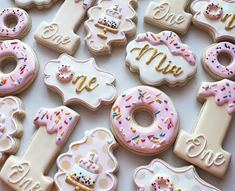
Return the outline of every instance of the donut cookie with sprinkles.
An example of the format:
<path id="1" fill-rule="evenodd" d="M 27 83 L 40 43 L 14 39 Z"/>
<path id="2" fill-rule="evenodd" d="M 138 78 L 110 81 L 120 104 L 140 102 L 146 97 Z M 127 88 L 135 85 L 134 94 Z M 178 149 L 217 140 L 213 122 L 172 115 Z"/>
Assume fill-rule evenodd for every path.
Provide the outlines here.
<path id="1" fill-rule="evenodd" d="M 8 40 L 6 41 L 0 41 L 0 63 L 2 67 L 1 69 L 0 67 L 0 94 L 1 96 L 10 95 L 15 95 L 23 91 L 33 82 L 37 75 L 39 66 L 38 61 L 36 55 L 32 49 L 32 48 L 28 46 L 24 43 L 18 40 Z M 12 71 L 8 73 L 4 73 L 2 70 L 5 64 L 10 63 L 8 62 L 16 63 L 16 67 Z"/>
<path id="2" fill-rule="evenodd" d="M 146 84 L 155 86 L 159 86 L 165 84 L 171 87 L 177 86 L 181 86 L 185 84 L 192 78 L 196 71 L 196 61 L 195 56 L 191 48 L 187 45 L 182 43 L 180 39 L 177 34 L 171 31 L 164 31 L 158 34 L 155 34 L 151 32 L 146 32 L 148 33 L 138 35 L 137 38 L 129 43 L 126 49 L 127 54 L 126 59 L 126 64 L 130 69 L 131 72 L 135 72 L 139 73 L 141 81 Z"/>
<path id="3" fill-rule="evenodd" d="M 181 130 L 177 138 L 174 149 L 174 153 L 181 158 L 191 163 L 216 176 L 222 178 L 225 174 L 229 166 L 231 158 L 231 154 L 222 148 L 222 144 L 224 140 L 235 112 L 235 82 L 226 79 L 217 82 L 207 83 L 208 82 L 203 83 L 199 91 L 198 96 L 199 101 L 205 102 L 200 113 L 198 121 L 191 135 L 183 130 Z"/>
<path id="4" fill-rule="evenodd" d="M 202 63 L 206 71 L 215 79 L 229 79 L 234 80 L 235 78 L 235 45 L 229 42 L 221 42 L 219 43 L 210 45 L 206 50 L 202 58 Z M 223 54 L 227 56 L 231 60 L 228 66 L 224 64 L 219 61 L 219 57 L 222 53 Z"/>
<path id="5" fill-rule="evenodd" d="M 174 141 L 178 132 L 179 121 L 177 113 L 170 99 L 166 94 L 159 90 L 151 87 L 145 86 L 140 86 L 133 88 L 126 91 L 118 97 L 112 108 L 111 113 L 111 118 L 112 130 L 115 136 L 121 145 L 132 152 L 141 155 L 153 155 L 158 154 L 166 150 Z M 137 123 L 135 117 L 137 113 L 142 111 L 147 112 L 152 116 L 153 120 L 152 124 L 147 127 L 144 127 Z"/>
<path id="6" fill-rule="evenodd" d="M 39 191 L 51 191 L 54 181 L 50 176 L 46 176 L 54 161 L 65 144 L 77 123 L 79 119 L 79 114 L 72 110 L 64 106 L 62 106 L 55 108 L 51 109 L 45 108 L 41 108 L 36 115 L 34 119 L 34 123 L 38 130 L 34 135 L 31 141 L 22 158 L 12 156 L 7 160 L 2 169 L 0 173 L 0 180 L 4 182 L 8 188 L 14 191 L 36 190 Z"/>
<path id="7" fill-rule="evenodd" d="M 165 162 L 159 159 L 155 159 L 147 166 L 141 166 L 136 169 L 134 173 L 134 181 L 139 191 L 221 191 L 217 188 L 216 188 L 203 180 L 199 177 L 194 167 L 192 166 L 177 168 L 171 166 Z"/>
<path id="8" fill-rule="evenodd" d="M 19 39 L 23 38 L 29 31 L 31 28 L 31 20 L 27 12 L 22 9 L 18 8 L 6 8 L 1 10 L 0 11 L 0 40 Z"/>

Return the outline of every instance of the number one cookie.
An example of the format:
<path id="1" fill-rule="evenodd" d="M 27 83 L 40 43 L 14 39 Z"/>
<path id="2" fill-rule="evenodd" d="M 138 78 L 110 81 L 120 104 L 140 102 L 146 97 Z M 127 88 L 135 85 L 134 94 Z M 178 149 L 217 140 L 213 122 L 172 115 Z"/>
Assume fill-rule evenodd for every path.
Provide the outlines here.
<path id="1" fill-rule="evenodd" d="M 158 3 L 152 2 L 151 1 L 147 9 L 145 16 L 145 22 L 159 27 L 165 29 L 169 29 L 181 34 L 185 34 L 187 31 L 191 23 L 192 15 L 184 11 L 189 1 L 190 0 L 181 0 L 180 2 L 176 0 L 163 0 Z"/>
<path id="2" fill-rule="evenodd" d="M 206 171 L 215 175 L 219 177 L 223 177 L 228 167 L 231 158 L 231 154 L 226 151 L 224 151 L 221 145 L 224 139 L 233 115 L 235 112 L 235 83 L 229 80 L 222 80 L 222 81 L 211 83 L 203 83 L 199 91 L 199 95 L 198 96 L 199 100 L 206 100 L 203 107 L 201 112 L 195 129 L 193 133 L 189 134 L 183 131 L 180 132 L 177 140 L 175 146 L 174 150 L 175 154 L 187 161 L 192 163 L 198 166 Z"/>
<path id="3" fill-rule="evenodd" d="M 40 25 L 35 35 L 35 40 L 39 43 L 49 48 L 61 53 L 65 52 L 71 55 L 73 54 L 79 45 L 80 41 L 80 37 L 74 33 L 76 29 L 80 24 L 85 17 L 87 11 L 90 6 L 92 6 L 95 0 L 66 0 L 60 8 L 55 17 L 51 23 L 43 22 Z"/>
<path id="4" fill-rule="evenodd" d="M 21 160 L 18 157 L 12 156 L 7 160 L 0 173 L 0 178 L 7 186 L 15 191 L 47 191 L 51 190 L 51 186 L 53 185 L 53 179 L 49 177 L 43 176 L 48 173 L 48 171 L 62 148 L 64 144 L 74 128 L 80 116 L 74 111 L 64 106 L 53 109 L 47 109 L 43 108 L 39 111 L 34 120 L 34 124 L 39 127 Z"/>

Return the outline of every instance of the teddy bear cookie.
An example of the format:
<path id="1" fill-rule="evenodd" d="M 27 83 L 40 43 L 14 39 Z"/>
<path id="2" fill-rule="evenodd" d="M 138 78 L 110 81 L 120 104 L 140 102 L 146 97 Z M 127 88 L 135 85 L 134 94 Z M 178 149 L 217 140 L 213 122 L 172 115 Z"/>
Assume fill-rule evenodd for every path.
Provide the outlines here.
<path id="1" fill-rule="evenodd" d="M 134 173 L 134 181 L 138 189 L 136 190 L 141 191 L 178 191 L 220 191 L 219 189 L 209 184 L 200 178 L 197 173 L 194 167 L 192 166 L 177 168 L 171 166 L 165 162 L 159 159 L 155 159 L 147 166 L 142 166 L 137 168 Z"/>
<path id="2" fill-rule="evenodd" d="M 19 39 L 23 38 L 29 31 L 31 28 L 31 20 L 27 12 L 22 9 L 18 8 L 5 8 L 1 10 L 0 11 L 0 40 Z"/>
<path id="3" fill-rule="evenodd" d="M 221 42 L 219 43 L 210 45 L 206 50 L 203 55 L 202 59 L 202 63 L 204 67 L 204 68 L 208 73 L 211 76 L 215 79 L 219 79 L 217 80 L 224 79 L 231 79 L 231 80 L 235 79 L 235 45 L 229 42 Z M 223 54 L 232 60 L 230 61 L 229 65 L 227 65 L 220 62 L 223 62 L 219 60 L 219 56 L 222 54 Z"/>
<path id="4" fill-rule="evenodd" d="M 66 53 L 71 55 L 75 53 L 80 43 L 80 38 L 75 32 L 82 22 L 86 16 L 87 10 L 94 4 L 95 0 L 66 0 L 62 5 L 58 11 L 52 22 L 48 23 L 43 21 L 39 26 L 34 36 L 35 40 L 39 43 L 57 52 L 62 53 Z"/>
<path id="5" fill-rule="evenodd" d="M 88 15 L 89 19 L 85 23 L 85 27 L 88 33 L 85 39 L 87 45 L 90 51 L 94 54 L 98 55 L 102 55 L 111 54 L 111 46 L 115 46 L 125 45 L 127 42 L 127 37 L 135 35 L 136 31 L 136 26 L 134 22 L 136 18 L 136 13 L 133 7 L 137 7 L 137 0 L 109 0 L 103 1 L 105 0 L 98 0 L 98 6 L 93 7 L 88 11 Z"/>
<path id="6" fill-rule="evenodd" d="M 114 84 L 115 79 L 112 74 L 110 74 L 102 70 L 97 67 L 93 58 L 85 60 L 78 60 L 66 54 L 62 54 L 58 60 L 53 60 L 48 63 L 45 68 L 45 83 L 48 87 L 54 91 L 58 92 L 62 97 L 65 105 L 77 104 L 80 103 L 88 107 L 89 109 L 94 110 L 98 109 L 102 104 L 109 104 L 113 102 L 116 98 L 116 89 L 113 84 Z"/>
<path id="7" fill-rule="evenodd" d="M 126 91 L 118 97 L 111 110 L 111 122 L 112 126 L 111 128 L 116 138 L 122 146 L 130 151 L 140 155 L 155 155 L 160 153 L 166 150 L 174 141 L 178 132 L 178 128 L 179 124 L 178 115 L 173 104 L 170 99 L 166 94 L 159 90 L 155 88 L 147 86 L 139 86 L 130 89 Z M 147 112 L 152 118 L 152 124 L 146 127 L 140 124 L 136 120 L 136 115 L 141 112 Z"/>
<path id="8" fill-rule="evenodd" d="M 75 142 L 71 144 L 68 152 L 60 155 L 57 160 L 58 171 L 54 178 L 57 191 L 71 190 L 80 191 L 80 190 L 87 191 L 98 191 L 102 190 L 107 191 L 115 191 L 117 188 L 117 180 L 114 174 L 118 168 L 118 163 L 116 159 L 113 154 L 113 150 L 118 146 L 112 134 L 108 130 L 101 128 L 97 128 L 93 130 L 88 132 L 82 140 Z"/>
<path id="9" fill-rule="evenodd" d="M 164 29 L 168 29 L 176 32 L 181 34 L 185 34 L 187 32 L 190 25 L 191 24 L 192 16 L 191 14 L 184 11 L 187 6 L 189 2 L 189 0 L 174 1 L 170 0 L 162 0 L 159 2 L 150 2 L 144 17 L 145 22 L 156 26 Z"/>
<path id="10" fill-rule="evenodd" d="M 46 175 L 51 167 L 55 159 L 61 150 L 72 132 L 78 121 L 79 115 L 74 111 L 64 106 L 58 107 L 53 109 L 41 108 L 34 118 L 34 124 L 38 127 L 38 131 L 34 135 L 31 141 L 22 158 L 12 156 L 7 160 L 2 169 L 0 173 L 0 180 L 4 182 L 8 188 L 14 191 L 24 191 L 28 190 L 41 191 L 51 191 L 54 182 L 53 179 L 47 176 Z"/>
<path id="11" fill-rule="evenodd" d="M 235 1 L 233 0 L 195 0 L 191 5 L 191 11 L 194 15 L 193 19 L 193 23 L 197 26 L 209 32 L 212 36 L 214 41 L 219 42 L 217 41 L 221 41 L 228 40 L 235 41 Z"/>
<path id="12" fill-rule="evenodd" d="M 164 31 L 158 34 L 155 34 L 151 32 L 146 32 L 148 33 L 138 35 L 137 38 L 129 43 L 126 49 L 127 54 L 126 59 L 126 64 L 130 69 L 131 72 L 138 72 L 140 76 L 141 81 L 146 84 L 150 85 L 159 86 L 165 84 L 169 86 L 177 86 L 186 84 L 189 80 L 195 74 L 196 70 L 196 65 L 195 56 L 191 48 L 187 45 L 182 43 L 178 35 L 173 32 L 169 31 Z"/>
<path id="13" fill-rule="evenodd" d="M 221 81 L 209 83 L 203 83 L 199 91 L 198 96 L 199 101 L 205 101 L 200 114 L 198 121 L 194 130 L 192 134 L 187 133 L 182 130 L 179 134 L 176 141 L 174 149 L 174 153 L 181 158 L 191 163 L 216 176 L 221 177 L 225 175 L 231 159 L 231 154 L 223 149 L 221 145 L 229 128 L 232 119 L 235 112 L 235 83 L 232 81 L 226 79 Z"/>
<path id="14" fill-rule="evenodd" d="M 21 123 L 21 119 L 25 116 L 24 115 L 23 105 L 20 99 L 16 97 L 8 96 L 10 97 L 5 97 L 0 99 L 0 164 L 4 162 L 9 155 L 14 154 L 18 151 L 19 144 L 19 140 L 21 137 L 23 132 L 23 128 Z"/>
<path id="15" fill-rule="evenodd" d="M 29 87 L 36 77 L 37 75 L 39 66 L 37 57 L 32 48 L 27 45 L 19 40 L 8 40 L 4 41 L 0 41 L 0 63 L 2 67 L 1 69 L 0 67 L 0 96 L 11 95 L 15 95 L 23 91 Z M 15 63 L 16 67 L 10 72 L 6 74 L 3 70 L 4 66 L 8 64 L 9 63 Z"/>

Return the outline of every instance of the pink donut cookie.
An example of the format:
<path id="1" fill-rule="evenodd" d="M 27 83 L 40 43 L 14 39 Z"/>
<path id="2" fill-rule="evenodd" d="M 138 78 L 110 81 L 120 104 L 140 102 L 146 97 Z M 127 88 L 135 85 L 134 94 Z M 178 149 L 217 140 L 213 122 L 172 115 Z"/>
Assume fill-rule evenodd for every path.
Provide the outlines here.
<path id="1" fill-rule="evenodd" d="M 5 73 L 2 71 L 2 67 L 0 67 L 0 95 L 2 96 L 10 94 L 16 94 L 21 92 L 27 88 L 32 82 L 35 78 L 37 74 L 38 70 L 38 64 L 36 56 L 33 50 L 28 46 L 22 42 L 18 40 L 8 40 L 6 41 L 0 42 L 0 65 L 4 64 L 4 61 L 10 60 L 12 62 L 16 62 L 16 66 L 14 70 L 9 73 Z"/>
<path id="2" fill-rule="evenodd" d="M 29 31 L 31 27 L 31 20 L 27 12 L 22 9 L 16 8 L 5 8 L 0 11 L 0 38 L 1 40 L 12 39 L 19 39 L 24 37 Z"/>
<path id="3" fill-rule="evenodd" d="M 219 42 L 221 43 L 214 44 L 208 47 L 204 54 L 203 59 L 202 57 L 202 62 L 205 69 L 213 78 L 218 79 L 225 79 L 223 78 L 230 79 L 235 79 L 235 45 L 231 43 L 227 42 Z M 218 58 L 220 53 L 223 53 L 227 55 L 231 58 L 231 63 L 227 66 L 224 65 L 219 62 Z"/>
<path id="4" fill-rule="evenodd" d="M 139 86 L 128 90 L 121 95 L 116 101 L 112 108 L 111 115 L 112 129 L 115 136 L 124 147 L 133 152 L 137 154 L 144 155 L 154 155 L 164 151 L 171 145 L 175 139 L 178 132 L 178 116 L 173 104 L 168 96 L 164 93 L 158 89 L 146 86 Z M 143 127 L 136 122 L 135 117 L 135 113 L 142 110 L 147 111 L 152 115 L 153 121 L 151 125 L 147 127 Z"/>

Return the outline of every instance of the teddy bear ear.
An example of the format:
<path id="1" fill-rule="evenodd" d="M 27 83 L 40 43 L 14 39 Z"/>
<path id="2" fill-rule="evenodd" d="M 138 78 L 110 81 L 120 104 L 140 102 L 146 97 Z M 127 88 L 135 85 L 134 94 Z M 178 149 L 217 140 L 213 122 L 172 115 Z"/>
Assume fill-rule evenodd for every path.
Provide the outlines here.
<path id="1" fill-rule="evenodd" d="M 141 167 L 137 169 L 134 174 L 134 181 L 136 185 L 140 188 L 146 188 L 150 186 L 151 182 L 151 177 L 153 177 L 153 175 L 151 171 L 147 168 L 143 167 Z"/>
<path id="2" fill-rule="evenodd" d="M 0 100 L 0 112 L 4 112 L 5 114 L 9 112 L 9 114 L 12 114 L 13 111 L 17 111 L 20 110 L 21 106 L 20 108 L 20 100 L 16 99 L 18 98 L 12 97 L 6 97 L 1 99 Z"/>
<path id="3" fill-rule="evenodd" d="M 198 0 L 194 1 L 191 5 L 191 10 L 193 14 L 200 13 L 198 12 L 204 11 L 204 7 L 207 7 L 204 5 L 208 5 L 206 4 L 210 3 L 210 0 Z"/>

